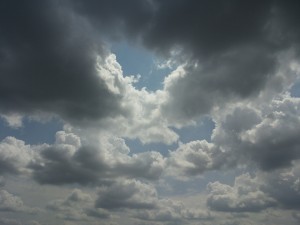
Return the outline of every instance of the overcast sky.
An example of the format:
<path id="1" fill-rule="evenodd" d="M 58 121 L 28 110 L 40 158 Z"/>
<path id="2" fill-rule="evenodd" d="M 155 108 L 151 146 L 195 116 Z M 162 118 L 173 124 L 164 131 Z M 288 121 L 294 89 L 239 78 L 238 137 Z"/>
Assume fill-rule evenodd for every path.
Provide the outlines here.
<path id="1" fill-rule="evenodd" d="M 0 225 L 256 225 L 299 225 L 300 219 L 300 2 L 296 0 L 198 0 L 72 0 L 28 1 L 0 0 Z"/>

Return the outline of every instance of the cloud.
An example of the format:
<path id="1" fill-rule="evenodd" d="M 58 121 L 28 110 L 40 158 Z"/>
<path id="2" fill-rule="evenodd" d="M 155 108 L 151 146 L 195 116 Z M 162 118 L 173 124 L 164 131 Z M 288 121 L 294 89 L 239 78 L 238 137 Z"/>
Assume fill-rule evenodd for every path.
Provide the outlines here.
<path id="1" fill-rule="evenodd" d="M 264 183 L 261 189 L 268 194 L 278 201 L 281 208 L 298 210 L 300 207 L 299 201 L 300 199 L 300 170 L 299 161 L 292 166 L 292 168 L 280 170 L 274 172 L 270 174 L 265 174 L 259 175 L 264 179 Z"/>
<path id="2" fill-rule="evenodd" d="M 75 1 L 74 7 L 75 11 L 87 18 L 98 29 L 104 29 L 106 33 L 133 40 L 138 39 L 140 43 L 157 53 L 162 54 L 167 58 L 172 56 L 172 52 L 178 50 L 177 58 L 183 65 L 165 79 L 163 103 L 159 106 L 164 116 L 170 124 L 179 126 L 210 112 L 215 108 L 234 101 L 253 98 L 258 96 L 260 92 L 266 89 L 268 82 L 273 79 L 280 64 L 278 59 L 279 55 L 293 47 L 297 46 L 298 42 L 299 30 L 296 25 L 297 18 L 295 11 L 300 5 L 295 1 L 280 3 L 276 1 L 266 1 L 262 2 L 254 1 L 244 4 L 237 1 L 225 2 L 216 1 L 212 2 L 206 1 L 197 2 L 180 0 L 159 2 L 155 1 L 133 2 L 126 7 L 120 1 L 108 2 L 91 2 Z M 123 6 L 122 12 L 114 7 L 115 3 Z"/>
<path id="3" fill-rule="evenodd" d="M 0 178 L 0 187 L 4 187 L 5 185 L 5 181 L 3 177 L 1 175 Z"/>
<path id="4" fill-rule="evenodd" d="M 32 160 L 34 160 L 36 154 L 35 153 L 30 145 L 26 145 L 24 142 L 13 137 L 7 137 L 1 141 L 0 144 L 0 173 L 5 174 L 5 173 L 16 174 L 26 172 L 26 167 L 28 163 Z"/>
<path id="5" fill-rule="evenodd" d="M 241 49 L 233 49 L 228 52 L 217 56 L 210 60 L 193 64 L 188 64 L 176 70 L 165 79 L 165 90 L 168 97 L 161 107 L 163 114 L 167 117 L 171 124 L 177 124 L 183 121 L 195 119 L 202 115 L 208 114 L 216 106 L 221 106 L 230 102 L 252 97 L 259 94 L 259 91 L 264 88 L 269 78 L 274 72 L 273 70 L 275 58 L 270 53 L 265 53 L 263 48 L 259 47 L 247 46 Z M 178 72 L 182 75 L 177 75 Z"/>
<path id="6" fill-rule="evenodd" d="M 109 210 L 126 208 L 131 209 L 152 209 L 157 207 L 157 203 L 158 199 L 156 190 L 153 186 L 142 183 L 136 180 L 120 180 L 108 187 L 105 187 L 99 190 L 98 194 L 98 198 L 95 205 L 98 208 L 104 208 Z"/>
<path id="7" fill-rule="evenodd" d="M 14 112 L 27 114 L 40 112 L 53 113 L 68 121 L 75 123 L 107 117 L 111 117 L 122 114 L 120 106 L 120 96 L 113 94 L 108 88 L 103 80 L 98 76 L 96 68 L 97 57 L 106 58 L 106 53 L 98 36 L 84 19 L 77 16 L 66 6 L 65 2 L 53 2 L 43 3 L 34 1 L 29 4 L 25 4 L 17 2 L 1 3 L 1 27 L 0 56 L 1 60 L 0 71 L 2 75 L 0 79 L 1 96 L 0 100 L 1 106 L 0 111 L 5 114 Z M 18 12 L 18 16 L 16 17 L 14 12 Z"/>
<path id="8" fill-rule="evenodd" d="M 0 116 L 12 127 L 22 127 L 22 116 L 38 117 L 45 114 L 63 121 L 64 131 L 57 132 L 55 143 L 32 146 L 13 137 L 7 137 L 0 142 L 0 175 L 7 177 L 18 174 L 31 179 L 39 184 L 69 187 L 100 187 L 96 197 L 77 189 L 67 196 L 50 202 L 46 208 L 63 220 L 94 222 L 98 219 L 111 219 L 111 212 L 128 217 L 126 222 L 155 223 L 195 223 L 203 219 L 208 225 L 212 217 L 210 212 L 189 208 L 175 201 L 163 199 L 153 183 L 166 175 L 187 180 L 203 174 L 207 171 L 237 168 L 256 170 L 255 175 L 243 174 L 237 177 L 232 185 L 216 181 L 208 184 L 207 207 L 225 218 L 226 224 L 230 212 L 241 217 L 250 213 L 260 216 L 267 209 L 296 212 L 299 208 L 299 126 L 299 98 L 289 96 L 289 91 L 295 80 L 299 78 L 299 15 L 300 4 L 296 1 L 281 2 L 273 0 L 241 2 L 237 0 L 229 1 L 135 0 L 127 2 L 116 0 L 95 1 L 69 0 L 42 2 L 34 0 L 29 3 L 11 2 L 0 2 Z M 137 77 L 124 75 L 116 55 L 111 54 L 103 40 L 125 40 L 151 51 L 173 67 L 178 66 L 164 80 L 162 89 L 155 91 L 134 88 Z M 195 140 L 188 143 L 182 143 L 166 156 L 156 151 L 151 151 L 133 154 L 126 144 L 125 139 L 138 139 L 144 144 L 155 142 L 167 144 L 175 144 L 180 138 L 173 127 L 180 128 L 195 123 L 204 115 L 209 115 L 216 125 L 210 140 Z M 35 211 L 23 205 L 21 198 L 1 189 L 0 210 L 14 213 Z M 13 222 L 1 218 L 0 223 L 9 224 Z M 238 224 L 239 220 L 234 219 L 231 223 Z M 0 186 L 4 185 L 0 176 Z"/>
<path id="9" fill-rule="evenodd" d="M 263 170 L 273 170 L 279 168 L 287 167 L 291 166 L 293 161 L 299 159 L 299 155 L 297 150 L 299 145 L 297 136 L 299 124 L 299 99 L 291 97 L 288 95 L 279 95 L 271 101 L 267 107 L 265 104 L 255 106 L 251 108 L 244 106 L 237 106 L 228 114 L 223 114 L 225 118 L 218 121 L 212 137 L 212 142 L 220 148 L 225 153 L 223 158 L 226 160 L 228 165 L 245 164 L 253 163 L 257 165 Z"/>
<path id="10" fill-rule="evenodd" d="M 19 211 L 23 211 L 25 207 L 22 200 L 18 197 L 11 194 L 5 190 L 0 190 L 0 211 L 12 211 L 14 212 Z"/>
<path id="11" fill-rule="evenodd" d="M 207 185 L 209 193 L 207 200 L 207 204 L 212 210 L 228 212 L 258 212 L 270 207 L 276 206 L 276 201 L 272 198 L 260 190 L 259 182 L 252 178 L 251 178 L 249 174 L 243 174 L 235 179 L 235 182 L 233 186 L 222 184 L 218 181 L 211 183 Z"/>
<path id="12" fill-rule="evenodd" d="M 115 83 L 121 81 L 114 75 L 108 79 L 103 73 L 115 73 L 106 66 L 111 59 L 109 53 L 100 41 L 101 37 L 111 37 L 115 35 L 128 39 L 138 40 L 142 44 L 157 53 L 171 53 L 175 47 L 179 49 L 182 62 L 186 64 L 183 69 L 185 75 L 178 79 L 172 75 L 168 79 L 175 79 L 171 85 L 165 85 L 165 90 L 168 97 L 161 108 L 170 124 L 180 123 L 208 113 L 217 105 L 239 98 L 248 98 L 259 93 L 273 75 L 277 65 L 277 55 L 282 49 L 286 49 L 296 43 L 299 32 L 295 25 L 297 17 L 294 9 L 300 6 L 296 2 L 280 3 L 276 1 L 252 2 L 245 4 L 235 1 L 228 3 L 219 2 L 167 1 L 134 1 L 125 5 L 122 1 L 86 1 L 75 0 L 45 3 L 32 2 L 30 8 L 27 4 L 2 3 L 2 21 L 0 49 L 1 55 L 1 86 L 2 94 L 0 99 L 2 114 L 21 113 L 29 114 L 38 112 L 53 113 L 73 124 L 92 125 L 90 121 L 128 116 L 128 107 L 123 108 L 125 102 L 129 100 L 124 94 L 118 85 L 113 89 L 109 82 L 116 78 Z M 153 134 L 160 129 L 152 128 L 139 137 L 147 143 L 145 135 L 161 140 Z M 176 135 L 169 130 L 166 123 L 164 128 L 170 138 L 176 139 Z M 20 12 L 18 17 L 12 16 L 14 11 Z M 102 70 L 96 70 L 99 65 Z"/>
<path id="13" fill-rule="evenodd" d="M 7 123 L 9 127 L 16 129 L 22 127 L 23 123 L 22 125 L 22 116 L 18 114 L 12 114 L 8 115 L 0 115 L 0 117 L 2 117 Z"/>
<path id="14" fill-rule="evenodd" d="M 2 218 L 0 218 L 0 224 L 3 225 L 20 225 L 22 224 L 18 221 L 14 219 Z"/>
<path id="15" fill-rule="evenodd" d="M 199 221 L 204 221 L 213 219 L 211 213 L 204 210 L 191 208 L 186 207 L 183 203 L 176 201 L 175 201 L 163 199 L 159 201 L 159 207 L 153 210 L 140 210 L 136 212 L 133 216 L 141 220 L 148 221 L 168 223 L 177 223 L 184 224 L 188 222 L 186 221 L 194 221 L 192 220 Z"/>
<path id="16" fill-rule="evenodd" d="M 168 170 L 168 174 L 172 175 L 179 178 L 187 179 L 193 176 L 199 175 L 209 170 L 217 169 L 218 164 L 217 166 L 213 161 L 215 157 L 214 156 L 218 151 L 214 145 L 214 144 L 208 142 L 204 140 L 200 141 L 193 141 L 186 144 L 181 144 L 178 149 L 174 151 L 170 151 L 170 155 L 167 160 Z"/>
<path id="17" fill-rule="evenodd" d="M 296 161 L 291 168 L 286 168 L 265 172 L 259 170 L 252 176 L 246 173 L 236 177 L 233 185 L 222 184 L 218 181 L 209 183 L 207 186 L 208 191 L 207 206 L 213 210 L 225 212 L 235 212 L 239 213 L 244 212 L 259 212 L 269 208 L 280 210 L 298 210 L 300 206 L 299 204 L 300 194 L 300 179 L 299 161 Z"/>
<path id="18" fill-rule="evenodd" d="M 110 213 L 104 209 L 96 209 L 92 206 L 94 206 L 94 201 L 90 194 L 85 193 L 79 189 L 74 189 L 66 198 L 62 199 L 57 199 L 52 201 L 47 204 L 47 209 L 51 211 L 56 212 L 58 217 L 65 220 L 82 221 L 90 221 L 94 218 L 100 218 L 105 219 L 110 218 Z"/>
<path id="19" fill-rule="evenodd" d="M 81 144 L 80 138 L 77 135 L 61 131 L 56 133 L 56 144 L 45 146 L 40 150 L 39 159 L 30 163 L 29 166 L 33 173 L 33 178 L 41 184 L 54 184 L 58 185 L 65 184 L 76 183 L 84 185 L 93 184 L 109 183 L 114 179 L 120 177 L 129 177 L 142 178 L 152 180 L 158 179 L 161 175 L 165 167 L 165 160 L 161 154 L 157 152 L 152 152 L 133 154 L 132 156 L 128 155 L 130 150 L 123 139 L 110 136 L 104 136 L 94 142 L 89 142 L 89 144 Z"/>

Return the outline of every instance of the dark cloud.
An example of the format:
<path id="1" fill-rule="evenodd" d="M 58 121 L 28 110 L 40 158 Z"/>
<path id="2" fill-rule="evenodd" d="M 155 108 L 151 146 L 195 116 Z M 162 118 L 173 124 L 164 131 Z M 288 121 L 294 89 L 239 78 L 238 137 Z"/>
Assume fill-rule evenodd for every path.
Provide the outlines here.
<path id="1" fill-rule="evenodd" d="M 103 208 L 112 210 L 115 209 L 122 209 L 126 208 L 131 209 L 153 209 L 157 207 L 157 200 L 158 202 L 157 193 L 155 188 L 149 185 L 140 182 L 135 180 L 121 180 L 123 181 L 118 181 L 114 183 L 114 184 L 99 191 L 98 195 L 99 195 L 95 205 L 98 208 Z"/>
<path id="2" fill-rule="evenodd" d="M 52 201 L 47 204 L 46 208 L 49 210 L 57 213 L 59 218 L 61 218 L 65 220 L 82 221 L 88 221 L 89 217 L 93 217 L 97 218 L 106 219 L 110 217 L 110 216 L 109 212 L 104 209 L 96 209 L 93 207 L 94 202 L 91 196 L 88 194 L 79 189 L 74 189 L 70 194 L 63 199 L 57 199 Z"/>
<path id="3" fill-rule="evenodd" d="M 14 219 L 2 218 L 0 218 L 0 225 L 20 225 L 22 224 L 18 221 Z"/>
<path id="4" fill-rule="evenodd" d="M 101 219 L 105 219 L 110 218 L 110 216 L 109 212 L 103 209 L 99 209 L 89 208 L 90 209 L 86 209 L 85 212 L 87 216 L 89 216 Z"/>
<path id="5" fill-rule="evenodd" d="M 1 60 L 0 67 L 0 100 L 2 113 L 16 112 L 33 113 L 40 111 L 54 113 L 69 121 L 78 123 L 94 119 L 115 115 L 119 113 L 119 103 L 120 97 L 111 93 L 97 74 L 96 67 L 96 59 L 98 55 L 104 59 L 106 55 L 98 36 L 84 20 L 70 11 L 62 1 L 41 2 L 33 0 L 29 2 L 12 1 L 8 2 L 1 1 L 0 32 L 0 56 Z"/>
<path id="6" fill-rule="evenodd" d="M 279 205 L 281 208 L 299 210 L 300 208 L 300 171 L 299 164 L 295 164 L 290 170 L 280 170 L 270 174 L 266 174 L 264 177 L 265 181 L 261 188 L 265 193 L 267 193 L 279 202 Z"/>
<path id="7" fill-rule="evenodd" d="M 45 162 L 41 164 L 37 164 L 31 163 L 30 168 L 34 170 L 33 176 L 39 183 L 46 184 L 53 184 L 57 185 L 62 184 L 75 183 L 84 184 L 95 183 L 98 181 L 100 174 L 98 170 L 94 170 L 94 168 L 88 164 L 86 164 L 86 168 L 84 163 L 83 165 L 84 159 L 81 161 L 74 160 L 74 152 L 69 155 L 64 155 L 66 149 L 58 148 L 46 148 L 42 153 Z M 85 150 L 79 150 L 80 152 Z"/>
<path id="8" fill-rule="evenodd" d="M 72 7 L 78 12 L 86 17 L 91 21 L 93 25 L 99 29 L 103 30 L 112 38 L 130 37 L 135 39 L 139 36 L 150 26 L 152 18 L 154 15 L 154 9 L 153 5 L 151 1 L 145 0 L 141 1 L 137 0 L 133 0 L 129 2 L 125 2 L 120 0 L 112 0 L 114 1 L 106 0 L 102 1 L 92 0 L 88 2 L 81 0 L 75 0 L 71 2 Z"/>
<path id="9" fill-rule="evenodd" d="M 110 1 L 85 1 L 79 0 L 42 2 L 33 0 L 29 2 L 1 2 L 0 47 L 1 71 L 0 84 L 1 94 L 0 100 L 2 113 L 18 112 L 29 113 L 43 111 L 57 114 L 66 120 L 77 123 L 123 114 L 120 104 L 122 96 L 112 93 L 102 79 L 96 74 L 96 58 L 98 54 L 104 59 L 107 55 L 99 36 L 110 38 L 116 36 L 132 41 L 137 41 L 155 52 L 167 55 L 175 48 L 180 50 L 179 57 L 188 64 L 185 69 L 188 75 L 167 89 L 172 97 L 165 105 L 166 111 L 165 115 L 174 119 L 190 119 L 209 112 L 211 108 L 234 96 L 245 98 L 257 93 L 264 88 L 267 81 L 276 68 L 276 55 L 279 50 L 285 49 L 297 43 L 299 34 L 297 10 L 300 4 L 295 1 L 284 3 L 274 0 L 254 1 L 243 3 L 237 0 L 225 1 L 216 0 L 210 1 L 193 1 L 189 0 L 161 1 L 151 0 L 123 2 L 118 0 Z M 178 105 L 174 118 L 170 115 Z M 194 68 L 195 62 L 200 68 Z"/>
<path id="10" fill-rule="evenodd" d="M 233 47 L 244 45 L 245 43 L 261 41 L 262 37 L 262 31 L 264 23 L 268 17 L 268 13 L 270 8 L 269 1 L 254 1 L 243 3 L 236 1 L 190 1 L 185 1 L 178 0 L 174 1 L 154 1 L 157 8 L 153 24 L 150 29 L 145 38 L 148 45 L 158 48 L 163 46 L 163 50 L 177 45 L 186 48 L 198 57 L 201 56 L 206 56 L 229 50 Z"/>

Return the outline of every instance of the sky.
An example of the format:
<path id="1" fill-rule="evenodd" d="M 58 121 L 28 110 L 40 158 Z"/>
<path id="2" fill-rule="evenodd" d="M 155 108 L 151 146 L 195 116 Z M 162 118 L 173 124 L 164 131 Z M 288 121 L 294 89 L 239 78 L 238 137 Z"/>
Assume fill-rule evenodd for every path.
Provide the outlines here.
<path id="1" fill-rule="evenodd" d="M 300 55 L 300 2 L 296 0 L 253 0 L 249 1 L 229 0 L 89 0 L 11 1 L 0 0 L 0 225 L 242 225 L 298 225 L 300 221 Z"/>

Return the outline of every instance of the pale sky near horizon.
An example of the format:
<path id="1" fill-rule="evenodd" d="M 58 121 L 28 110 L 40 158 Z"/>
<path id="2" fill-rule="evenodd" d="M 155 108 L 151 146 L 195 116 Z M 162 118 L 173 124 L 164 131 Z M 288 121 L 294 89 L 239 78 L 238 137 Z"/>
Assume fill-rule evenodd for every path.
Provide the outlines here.
<path id="1" fill-rule="evenodd" d="M 298 1 L 265 0 L 261 1 L 217 0 L 100 0 L 0 1 L 0 225 L 238 225 L 298 225 L 300 221 L 300 37 L 300 5 Z"/>

